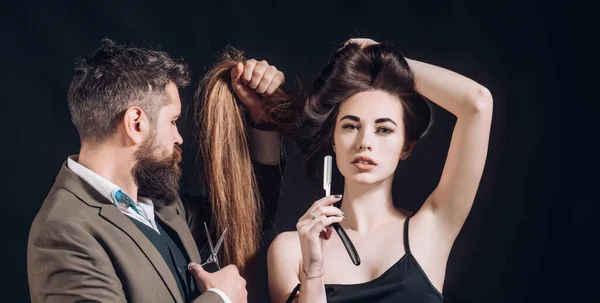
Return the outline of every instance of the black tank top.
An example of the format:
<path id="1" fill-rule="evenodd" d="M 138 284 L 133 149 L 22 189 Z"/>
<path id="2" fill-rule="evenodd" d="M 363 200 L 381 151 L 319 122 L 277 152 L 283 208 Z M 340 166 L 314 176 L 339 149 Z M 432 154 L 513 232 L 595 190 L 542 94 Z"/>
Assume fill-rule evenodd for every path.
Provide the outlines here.
<path id="1" fill-rule="evenodd" d="M 432 303 L 443 302 L 443 296 L 432 284 L 417 261 L 411 253 L 408 238 L 408 227 L 410 216 L 406 218 L 404 226 L 404 239 L 405 255 L 381 275 L 373 280 L 364 283 L 356 284 L 325 284 L 327 302 L 331 303 L 352 302 L 372 302 L 385 303 L 389 302 L 418 303 Z M 286 302 L 291 302 L 299 289 L 301 284 L 298 284 Z"/>

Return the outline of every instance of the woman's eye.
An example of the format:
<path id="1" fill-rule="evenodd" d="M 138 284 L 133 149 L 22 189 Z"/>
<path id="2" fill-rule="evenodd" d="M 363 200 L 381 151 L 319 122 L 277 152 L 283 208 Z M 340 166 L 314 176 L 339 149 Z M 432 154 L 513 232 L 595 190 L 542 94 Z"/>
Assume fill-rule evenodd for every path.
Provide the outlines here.
<path id="1" fill-rule="evenodd" d="M 386 134 L 390 134 L 393 133 L 393 130 L 389 128 L 385 127 L 382 127 L 377 129 L 377 132 Z"/>
<path id="2" fill-rule="evenodd" d="M 345 124 L 347 125 L 343 125 L 342 128 L 347 129 L 353 130 L 354 129 L 358 129 L 358 126 L 354 124 Z"/>

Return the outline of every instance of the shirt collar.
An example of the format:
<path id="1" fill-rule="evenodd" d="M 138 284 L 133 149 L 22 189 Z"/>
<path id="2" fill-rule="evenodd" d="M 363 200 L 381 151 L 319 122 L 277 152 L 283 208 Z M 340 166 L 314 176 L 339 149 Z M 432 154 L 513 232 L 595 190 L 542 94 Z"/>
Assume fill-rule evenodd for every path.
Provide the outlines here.
<path id="1" fill-rule="evenodd" d="M 111 193 L 115 192 L 121 189 L 116 185 L 105 178 L 96 173 L 82 165 L 77 162 L 78 158 L 78 155 L 74 155 L 67 158 L 67 166 L 70 170 L 81 178 L 89 184 L 100 193 L 110 201 L 114 203 L 115 202 L 111 195 Z"/>

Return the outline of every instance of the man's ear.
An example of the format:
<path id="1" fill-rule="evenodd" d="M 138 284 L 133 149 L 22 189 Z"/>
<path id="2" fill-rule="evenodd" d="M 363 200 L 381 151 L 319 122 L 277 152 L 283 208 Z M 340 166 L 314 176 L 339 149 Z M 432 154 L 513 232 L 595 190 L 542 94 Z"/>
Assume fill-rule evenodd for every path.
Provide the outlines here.
<path id="1" fill-rule="evenodd" d="M 142 143 L 149 132 L 150 126 L 147 116 L 142 109 L 136 106 L 133 106 L 128 108 L 125 112 L 122 122 L 126 133 L 129 138 L 136 144 Z"/>

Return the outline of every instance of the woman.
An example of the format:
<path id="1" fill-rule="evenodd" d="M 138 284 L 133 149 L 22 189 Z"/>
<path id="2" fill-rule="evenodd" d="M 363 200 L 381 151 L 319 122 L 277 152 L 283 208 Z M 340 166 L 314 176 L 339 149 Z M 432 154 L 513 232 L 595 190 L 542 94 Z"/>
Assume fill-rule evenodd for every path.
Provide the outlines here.
<path id="1" fill-rule="evenodd" d="M 441 302 L 447 261 L 453 244 L 471 209 L 485 164 L 492 116 L 492 97 L 486 88 L 465 77 L 442 68 L 405 58 L 392 47 L 369 39 L 352 39 L 335 54 L 318 78 L 301 114 L 298 142 L 303 153 L 312 160 L 324 148 L 333 151 L 338 169 L 344 177 L 344 194 L 325 197 L 315 202 L 298 221 L 296 231 L 281 233 L 272 243 L 268 252 L 268 274 L 272 302 L 283 302 L 287 299 L 302 302 Z M 430 108 L 421 95 L 457 116 L 456 122 L 445 165 L 438 185 L 416 213 L 395 208 L 392 196 L 392 182 L 398 163 L 408 158 L 416 142 L 428 129 L 431 118 Z M 361 259 L 360 267 L 353 264 L 337 234 L 332 232 L 331 225 L 338 221 L 346 231 Z M 340 208 L 332 206 L 344 197 Z M 291 293 L 299 283 L 299 293 Z"/>

